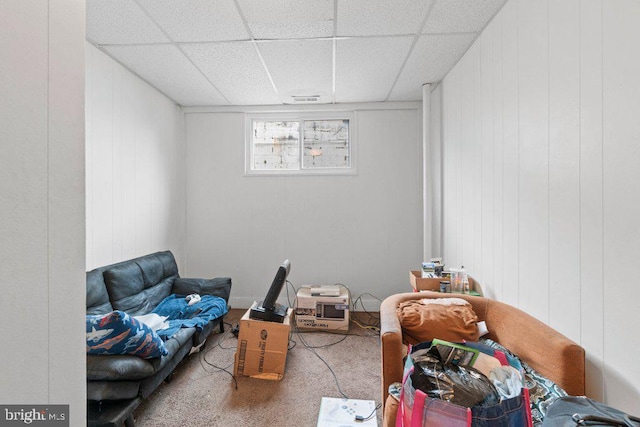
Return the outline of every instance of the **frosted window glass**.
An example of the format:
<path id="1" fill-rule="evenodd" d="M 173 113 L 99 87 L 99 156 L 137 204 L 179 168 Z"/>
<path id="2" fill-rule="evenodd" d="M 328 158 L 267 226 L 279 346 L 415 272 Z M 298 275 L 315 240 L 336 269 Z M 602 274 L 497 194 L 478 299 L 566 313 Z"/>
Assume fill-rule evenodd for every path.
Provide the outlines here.
<path id="1" fill-rule="evenodd" d="M 347 168 L 350 166 L 349 143 L 349 120 L 346 119 L 342 120 L 304 120 L 304 145 L 303 168 Z"/>
<path id="2" fill-rule="evenodd" d="M 258 170 L 296 170 L 300 168 L 299 131 L 300 122 L 296 121 L 256 121 L 253 121 L 253 169 Z"/>

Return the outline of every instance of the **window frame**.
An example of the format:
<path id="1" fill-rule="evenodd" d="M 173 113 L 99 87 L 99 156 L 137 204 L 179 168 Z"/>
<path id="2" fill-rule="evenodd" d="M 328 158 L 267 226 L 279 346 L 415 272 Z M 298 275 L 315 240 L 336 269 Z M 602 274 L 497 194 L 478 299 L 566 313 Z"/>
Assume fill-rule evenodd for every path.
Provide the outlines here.
<path id="1" fill-rule="evenodd" d="M 354 111 L 338 111 L 304 112 L 281 112 L 245 113 L 245 176 L 272 176 L 309 175 L 356 175 L 356 134 L 355 129 L 356 115 Z M 298 169 L 253 169 L 254 150 L 253 135 L 253 125 L 254 121 L 299 121 L 299 156 Z M 321 121 L 326 120 L 349 120 L 349 136 L 348 145 L 349 167 L 304 167 L 304 120 L 308 121 L 313 120 Z"/>

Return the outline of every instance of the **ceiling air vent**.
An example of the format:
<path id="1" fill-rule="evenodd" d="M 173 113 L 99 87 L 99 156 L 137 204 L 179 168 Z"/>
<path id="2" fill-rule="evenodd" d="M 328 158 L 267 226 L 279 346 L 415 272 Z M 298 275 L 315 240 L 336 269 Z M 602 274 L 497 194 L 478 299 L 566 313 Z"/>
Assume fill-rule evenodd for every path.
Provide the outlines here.
<path id="1" fill-rule="evenodd" d="M 317 103 L 320 97 L 319 95 L 292 95 L 293 103 Z"/>

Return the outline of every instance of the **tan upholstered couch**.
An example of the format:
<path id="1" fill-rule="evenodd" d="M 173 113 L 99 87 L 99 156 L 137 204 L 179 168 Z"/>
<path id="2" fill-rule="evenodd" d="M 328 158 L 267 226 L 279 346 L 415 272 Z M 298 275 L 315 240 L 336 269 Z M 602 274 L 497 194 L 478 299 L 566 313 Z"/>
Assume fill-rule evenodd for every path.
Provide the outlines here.
<path id="1" fill-rule="evenodd" d="M 505 346 L 540 374 L 552 380 L 571 395 L 585 395 L 585 356 L 584 349 L 552 328 L 520 310 L 507 304 L 486 298 L 455 294 L 450 296 L 460 297 L 470 302 L 480 321 L 485 321 L 489 332 L 485 338 L 489 338 Z M 381 322 L 382 370 L 382 402 L 386 402 L 389 385 L 395 382 L 401 382 L 403 374 L 403 341 L 400 322 L 396 314 L 396 309 L 400 303 L 413 299 L 430 298 L 442 298 L 443 294 L 435 292 L 416 292 L 393 295 L 384 300 L 380 309 Z M 390 399 L 390 404 L 385 405 L 383 426 L 394 425 L 397 406 L 394 399 Z"/>

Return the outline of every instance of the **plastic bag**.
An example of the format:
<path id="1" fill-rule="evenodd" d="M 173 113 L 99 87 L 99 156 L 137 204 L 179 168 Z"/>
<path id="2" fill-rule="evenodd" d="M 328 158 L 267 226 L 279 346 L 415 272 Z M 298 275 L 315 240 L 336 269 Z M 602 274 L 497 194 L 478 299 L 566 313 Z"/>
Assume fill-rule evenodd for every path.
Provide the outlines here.
<path id="1" fill-rule="evenodd" d="M 469 407 L 480 407 L 493 406 L 500 402 L 500 396 L 491 382 L 484 374 L 469 366 L 461 366 L 443 363 L 438 352 L 435 347 L 430 349 L 425 353 L 414 356 L 414 370 L 410 377 L 414 388 L 422 391 L 430 398 L 436 398 L 462 406 Z"/>

